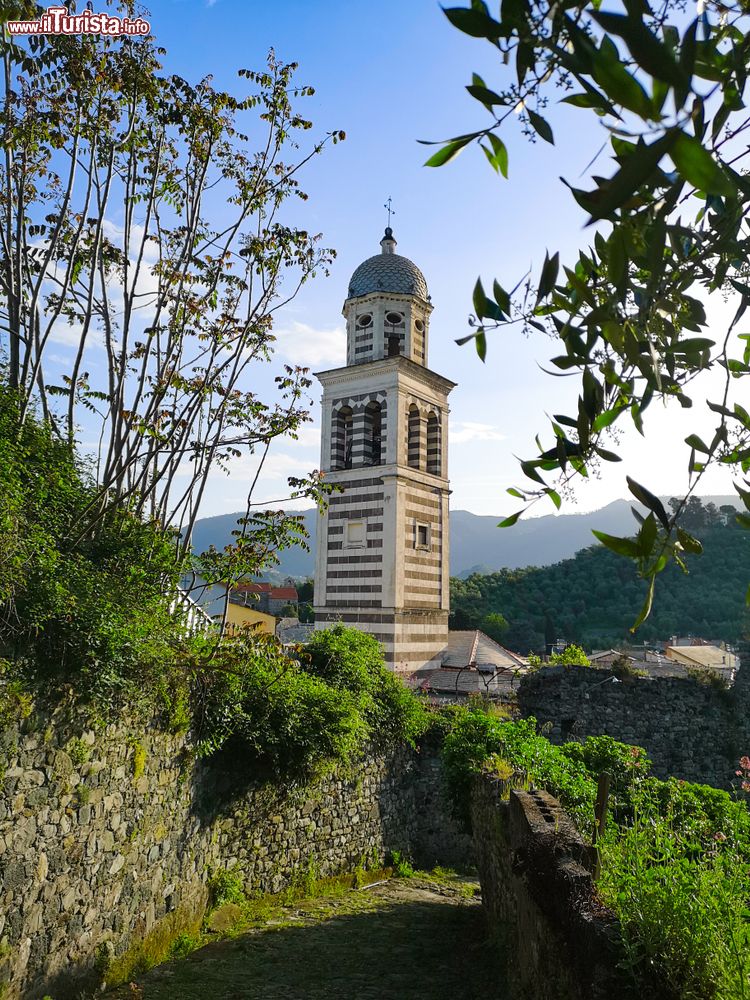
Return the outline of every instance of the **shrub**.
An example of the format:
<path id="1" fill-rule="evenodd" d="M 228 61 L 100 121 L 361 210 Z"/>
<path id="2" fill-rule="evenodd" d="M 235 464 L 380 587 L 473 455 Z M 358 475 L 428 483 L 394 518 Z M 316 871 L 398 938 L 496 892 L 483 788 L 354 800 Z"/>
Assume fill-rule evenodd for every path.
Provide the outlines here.
<path id="1" fill-rule="evenodd" d="M 549 658 L 549 665 L 580 666 L 591 666 L 591 663 L 583 649 L 579 646 L 574 644 L 570 644 L 560 653 L 552 653 Z"/>
<path id="2" fill-rule="evenodd" d="M 503 721 L 478 710 L 467 710 L 457 721 L 444 741 L 443 758 L 448 786 L 458 815 L 466 820 L 468 816 L 469 798 L 472 776 L 480 772 L 489 758 L 499 758 L 517 771 L 525 772 L 532 783 L 545 788 L 557 797 L 579 823 L 591 824 L 596 787 L 593 779 L 582 762 L 571 758 L 536 732 L 536 719 L 530 718 L 514 722 Z"/>
<path id="3" fill-rule="evenodd" d="M 78 696 L 110 709 L 127 701 L 132 708 L 151 698 L 154 690 L 153 678 L 176 662 L 181 629 L 169 605 L 182 568 L 175 558 L 174 535 L 155 524 L 143 522 L 124 505 L 99 518 L 100 501 L 94 481 L 69 444 L 55 437 L 49 425 L 30 416 L 19 430 L 17 399 L 9 389 L 0 387 L 0 656 L 10 663 L 6 675 L 14 682 L 51 694 L 70 684 Z"/>
<path id="4" fill-rule="evenodd" d="M 306 649 L 307 655 L 302 664 L 305 671 L 338 689 L 352 694 L 369 729 L 371 743 L 380 749 L 404 741 L 412 745 L 427 727 L 428 719 L 421 702 L 386 666 L 380 645 L 374 637 L 356 629 L 336 625 L 332 628 L 316 632 Z"/>
<path id="5" fill-rule="evenodd" d="M 662 812 L 663 804 L 650 788 L 637 798 L 633 821 L 626 826 L 610 830 L 603 841 L 603 865 L 599 889 L 603 899 L 615 909 L 621 922 L 629 966 L 638 985 L 661 996 L 666 985 L 670 994 L 688 1000 L 734 1000 L 747 996 L 750 971 L 750 924 L 747 919 L 747 901 L 750 891 L 747 856 L 737 849 L 742 838 L 717 832 L 710 839 L 711 849 L 697 849 L 693 824 L 685 822 L 685 810 Z M 686 783 L 662 783 L 686 801 L 693 799 L 686 814 L 704 794 L 688 788 Z"/>
<path id="6" fill-rule="evenodd" d="M 197 736 L 198 755 L 207 756 L 231 741 L 271 774 L 292 778 L 306 778 L 329 772 L 337 763 L 351 764 L 366 742 L 368 729 L 352 693 L 334 688 L 303 670 L 297 662 L 286 657 L 274 637 L 247 632 L 222 642 L 209 666 L 202 669 L 198 694 L 201 707 Z"/>

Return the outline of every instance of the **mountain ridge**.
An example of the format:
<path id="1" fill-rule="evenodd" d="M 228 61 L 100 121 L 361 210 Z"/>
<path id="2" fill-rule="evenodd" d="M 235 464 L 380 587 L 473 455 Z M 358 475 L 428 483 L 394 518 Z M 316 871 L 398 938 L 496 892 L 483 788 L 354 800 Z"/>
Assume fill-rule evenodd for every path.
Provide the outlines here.
<path id="1" fill-rule="evenodd" d="M 465 578 L 473 573 L 551 565 L 572 557 L 579 551 L 596 543 L 591 529 L 601 530 L 610 534 L 628 535 L 634 533 L 635 525 L 629 501 L 620 498 L 593 512 L 553 514 L 519 520 L 515 527 L 504 529 L 497 528 L 503 515 L 478 515 L 468 511 L 454 510 L 450 514 L 451 549 L 450 576 Z M 269 581 L 288 577 L 305 578 L 313 575 L 317 513 L 315 508 L 288 512 L 300 514 L 310 535 L 309 553 L 299 545 L 279 553 L 279 566 L 263 574 Z M 193 546 L 196 551 L 203 551 L 211 545 L 221 549 L 230 542 L 242 511 L 200 519 L 196 522 L 193 534 Z M 737 496 L 713 496 L 700 498 L 705 502 L 737 504 Z"/>

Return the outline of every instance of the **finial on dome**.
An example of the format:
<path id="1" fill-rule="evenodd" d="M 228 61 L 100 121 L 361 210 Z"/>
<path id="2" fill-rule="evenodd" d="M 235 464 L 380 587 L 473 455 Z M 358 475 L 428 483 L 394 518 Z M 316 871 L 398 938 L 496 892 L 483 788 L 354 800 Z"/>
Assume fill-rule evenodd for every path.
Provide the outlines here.
<path id="1" fill-rule="evenodd" d="M 383 254 L 394 254 L 397 242 L 393 234 L 392 228 L 389 225 L 385 230 L 385 234 L 380 243 Z"/>

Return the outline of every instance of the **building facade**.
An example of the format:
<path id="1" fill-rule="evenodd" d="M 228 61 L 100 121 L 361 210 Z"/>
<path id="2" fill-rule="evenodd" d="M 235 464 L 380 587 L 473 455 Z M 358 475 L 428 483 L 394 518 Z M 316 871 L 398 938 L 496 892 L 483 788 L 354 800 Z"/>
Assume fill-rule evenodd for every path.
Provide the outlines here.
<path id="1" fill-rule="evenodd" d="M 383 645 L 390 668 L 408 674 L 439 665 L 448 640 L 449 582 L 448 396 L 455 384 L 427 368 L 429 323 L 432 307 L 424 276 L 412 261 L 395 253 L 396 241 L 389 227 L 381 243 L 381 253 L 364 261 L 353 273 L 343 310 L 347 329 L 346 366 L 316 374 L 323 387 L 321 466 L 329 482 L 342 486 L 319 521 L 315 578 L 315 616 L 318 629 L 339 621 L 373 633 Z"/>

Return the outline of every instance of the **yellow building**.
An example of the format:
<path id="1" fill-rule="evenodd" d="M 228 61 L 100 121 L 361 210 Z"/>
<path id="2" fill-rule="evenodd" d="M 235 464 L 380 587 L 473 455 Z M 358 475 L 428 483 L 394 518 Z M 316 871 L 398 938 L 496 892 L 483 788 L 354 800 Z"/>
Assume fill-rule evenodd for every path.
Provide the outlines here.
<path id="1" fill-rule="evenodd" d="M 226 624 L 227 631 L 240 628 L 253 627 L 260 632 L 275 635 L 276 620 L 274 616 L 261 611 L 254 607 L 235 602 L 230 600 L 227 607 Z"/>

